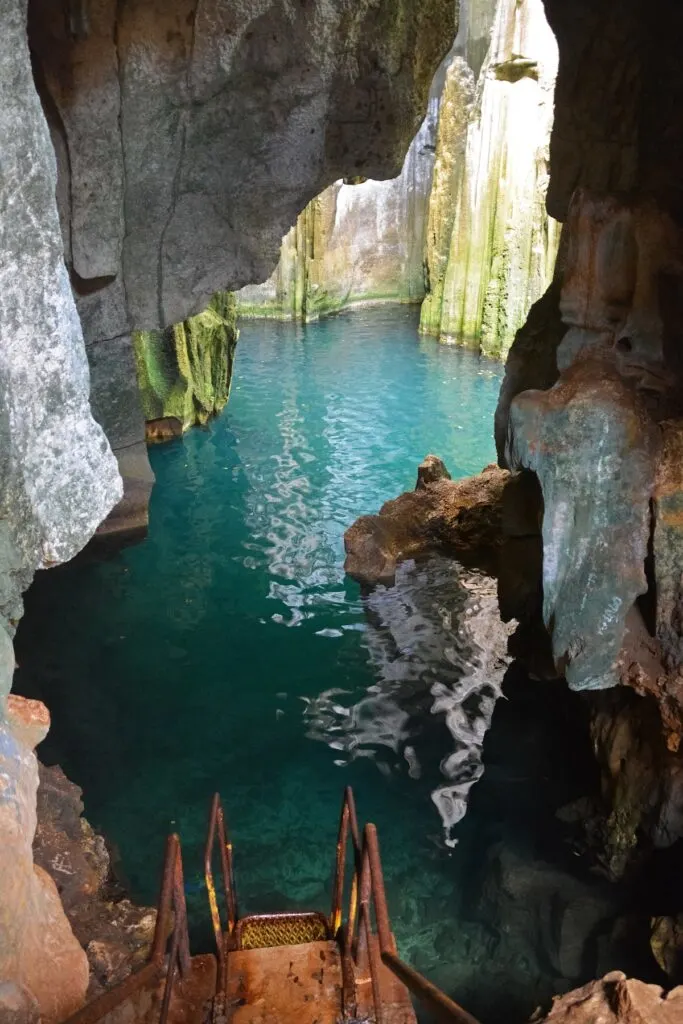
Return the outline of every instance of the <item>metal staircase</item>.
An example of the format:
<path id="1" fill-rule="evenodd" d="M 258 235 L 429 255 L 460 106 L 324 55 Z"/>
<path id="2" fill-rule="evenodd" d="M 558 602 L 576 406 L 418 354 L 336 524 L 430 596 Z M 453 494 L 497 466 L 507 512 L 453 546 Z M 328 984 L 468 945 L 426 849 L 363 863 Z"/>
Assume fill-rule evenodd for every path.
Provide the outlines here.
<path id="1" fill-rule="evenodd" d="M 264 1024 L 341 1024 L 345 1021 L 367 1021 L 376 1024 L 417 1024 L 411 995 L 437 1019 L 452 1024 L 478 1024 L 473 1017 L 398 957 L 389 919 L 376 827 L 368 823 L 360 837 L 352 789 L 345 789 L 338 834 L 331 912 L 274 913 L 240 916 L 233 869 L 233 852 L 219 795 L 213 797 L 204 860 L 205 878 L 217 955 L 190 956 L 180 840 L 176 834 L 168 838 L 154 940 L 148 965 L 73 1015 L 65 1024 Z M 221 910 L 214 874 L 216 860 L 222 889 Z M 351 852 L 350 878 L 345 877 L 349 845 Z"/>

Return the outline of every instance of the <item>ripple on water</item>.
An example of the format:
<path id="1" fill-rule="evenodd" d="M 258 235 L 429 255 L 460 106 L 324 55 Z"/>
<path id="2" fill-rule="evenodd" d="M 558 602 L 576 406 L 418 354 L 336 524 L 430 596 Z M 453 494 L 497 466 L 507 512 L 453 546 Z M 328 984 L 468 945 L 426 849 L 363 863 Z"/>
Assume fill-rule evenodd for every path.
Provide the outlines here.
<path id="1" fill-rule="evenodd" d="M 191 909 L 197 921 L 203 898 L 198 874 L 208 801 L 213 788 L 222 790 L 234 833 L 243 906 L 259 909 L 278 902 L 301 907 L 327 901 L 339 797 L 346 782 L 355 785 L 361 815 L 378 823 L 394 924 L 403 953 L 423 969 L 465 958 L 456 915 L 456 875 L 447 842 L 454 842 L 469 789 L 481 772 L 480 746 L 500 685 L 505 630 L 492 626 L 495 598 L 486 582 L 443 558 L 403 566 L 395 588 L 379 588 L 365 601 L 343 571 L 343 531 L 353 521 L 414 484 L 417 464 L 430 451 L 443 457 L 455 477 L 476 472 L 493 459 L 492 419 L 502 372 L 471 354 L 418 337 L 414 310 L 363 310 L 302 328 L 272 323 L 243 324 L 230 404 L 215 423 L 150 452 L 156 477 L 149 540 L 100 565 L 74 566 L 41 576 L 27 602 L 20 687 L 49 700 L 55 724 L 44 751 L 84 787 L 88 815 L 117 845 L 122 870 L 138 898 L 154 899 L 161 840 L 172 821 L 181 831 L 187 855 Z"/>

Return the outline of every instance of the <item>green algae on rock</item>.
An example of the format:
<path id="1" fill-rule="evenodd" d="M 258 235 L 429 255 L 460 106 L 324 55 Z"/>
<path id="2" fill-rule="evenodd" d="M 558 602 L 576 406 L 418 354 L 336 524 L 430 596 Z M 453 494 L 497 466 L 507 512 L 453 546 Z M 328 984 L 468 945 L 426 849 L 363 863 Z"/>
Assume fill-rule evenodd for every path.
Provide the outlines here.
<path id="1" fill-rule="evenodd" d="M 527 0 L 522 4 L 499 0 L 488 54 L 478 78 L 472 107 L 465 128 L 464 157 L 454 169 L 442 152 L 453 145 L 463 147 L 462 100 L 454 102 L 455 92 L 463 94 L 456 67 L 450 69 L 439 119 L 437 155 L 430 207 L 430 224 L 440 218 L 440 229 L 428 231 L 426 256 L 430 291 L 422 307 L 421 330 L 442 340 L 478 349 L 487 356 L 505 357 L 531 303 L 539 298 L 551 280 L 559 236 L 558 225 L 545 212 L 548 152 L 553 113 L 552 97 L 558 57 L 554 36 L 546 20 L 541 0 Z M 447 220 L 442 213 L 444 205 L 451 208 Z M 500 71 L 514 64 L 515 74 Z"/>
<path id="2" fill-rule="evenodd" d="M 237 336 L 235 299 L 232 293 L 218 292 L 205 311 L 162 331 L 135 332 L 134 337 L 136 368 L 144 415 L 148 424 L 166 420 L 168 430 L 147 429 L 148 439 L 163 440 L 198 424 L 205 424 L 209 418 L 222 410 L 228 401 Z"/>

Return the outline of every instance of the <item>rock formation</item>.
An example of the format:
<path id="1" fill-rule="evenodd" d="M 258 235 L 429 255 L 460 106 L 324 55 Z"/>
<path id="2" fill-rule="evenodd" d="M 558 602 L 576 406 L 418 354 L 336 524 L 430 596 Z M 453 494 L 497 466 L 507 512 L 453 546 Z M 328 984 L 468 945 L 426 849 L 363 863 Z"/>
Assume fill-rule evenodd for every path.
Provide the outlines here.
<path id="1" fill-rule="evenodd" d="M 469 346 L 491 356 L 505 356 L 533 301 L 540 297 L 552 276 L 559 235 L 558 224 L 545 213 L 548 148 L 553 111 L 552 96 L 557 67 L 557 47 L 540 0 L 498 0 L 488 54 L 480 73 L 466 126 L 462 122 L 467 83 L 457 62 L 449 70 L 440 118 L 426 257 L 429 293 L 421 312 L 421 330 L 445 340 Z"/>
<path id="2" fill-rule="evenodd" d="M 497 564 L 498 549 L 502 542 L 502 521 L 503 493 L 510 474 L 491 465 L 477 476 L 456 481 L 451 480 L 444 464 L 434 456 L 428 456 L 419 468 L 416 489 L 385 503 L 377 515 L 362 516 L 345 532 L 344 539 L 346 554 L 345 571 L 365 585 L 393 582 L 397 565 L 400 561 L 439 551 L 452 552 L 461 562 L 490 568 Z"/>
<path id="3" fill-rule="evenodd" d="M 629 979 L 621 972 L 615 971 L 596 981 L 555 1000 L 551 1012 L 546 1016 L 534 1018 L 547 1024 L 618 1024 L 674 1024 L 681 1019 L 683 1012 L 683 988 L 678 988 L 666 994 L 658 985 L 649 985 L 634 979 Z"/>
<path id="4" fill-rule="evenodd" d="M 264 284 L 247 286 L 238 295 L 240 315 L 309 321 L 353 304 L 387 300 L 422 303 L 421 330 L 445 341 L 468 345 L 492 356 L 505 356 L 532 302 L 541 296 L 552 275 L 560 227 L 545 212 L 548 148 L 552 118 L 552 93 L 557 67 L 557 47 L 543 11 L 542 0 L 472 0 L 463 19 L 451 53 L 433 83 L 428 115 L 409 150 L 400 175 L 392 181 L 338 182 L 313 199 L 284 238 L 276 271 Z"/>
<path id="5" fill-rule="evenodd" d="M 204 312 L 162 331 L 135 332 L 133 336 L 138 381 L 148 441 L 174 436 L 196 424 L 205 424 L 209 418 L 222 410 L 228 400 L 237 338 L 235 298 L 229 293 L 217 293 Z"/>
<path id="6" fill-rule="evenodd" d="M 119 459 L 128 495 L 108 531 L 143 524 L 151 480 L 144 445 L 144 420 L 136 391 L 131 331 L 159 331 L 204 311 L 215 293 L 267 278 L 276 262 L 280 239 L 309 200 L 343 175 L 395 176 L 423 115 L 433 73 L 453 41 L 455 0 L 361 2 L 352 6 L 320 0 L 294 6 L 279 0 L 250 0 L 238 9 L 220 0 L 169 3 L 134 0 L 123 5 L 111 0 L 76 6 L 71 22 L 51 0 L 31 0 L 29 29 L 39 85 L 58 160 L 60 210 L 65 249 L 92 366 L 93 407 Z"/>
<path id="7" fill-rule="evenodd" d="M 131 337 L 133 330 L 161 330 L 204 310 L 214 294 L 269 275 L 283 233 L 310 199 L 343 174 L 394 176 L 424 114 L 431 78 L 452 42 L 455 20 L 454 0 L 363 0 L 356 4 L 318 0 L 298 5 L 272 0 L 185 2 L 95 0 L 65 5 L 43 0 L 6 0 L 0 51 L 2 161 L 0 165 L 0 246 L 3 257 L 0 452 L 0 753 L 5 784 L 0 790 L 0 1005 L 3 1011 L 57 1021 L 78 1007 L 88 984 L 87 961 L 65 918 L 53 883 L 31 860 L 38 768 L 32 748 L 48 726 L 45 711 L 8 700 L 13 664 L 9 635 L 21 612 L 20 596 L 35 569 L 74 557 L 123 494 L 114 449 L 127 491 L 107 531 L 143 527 L 151 481 Z"/>
<path id="8" fill-rule="evenodd" d="M 247 286 L 238 293 L 240 316 L 310 321 L 352 305 L 377 301 L 420 302 L 424 295 L 423 249 L 433 162 L 438 97 L 433 89 L 427 116 L 410 146 L 400 176 L 387 182 L 368 180 L 352 185 L 340 179 L 309 203 L 283 240 L 277 267 L 266 283 Z"/>

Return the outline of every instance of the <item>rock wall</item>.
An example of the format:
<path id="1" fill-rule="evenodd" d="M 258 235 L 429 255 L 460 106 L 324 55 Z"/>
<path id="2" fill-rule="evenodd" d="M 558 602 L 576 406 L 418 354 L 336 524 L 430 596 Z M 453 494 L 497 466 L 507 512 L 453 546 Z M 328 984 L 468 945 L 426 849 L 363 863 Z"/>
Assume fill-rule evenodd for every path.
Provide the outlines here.
<path id="1" fill-rule="evenodd" d="M 204 311 L 215 293 L 267 278 L 277 261 L 281 238 L 308 202 L 344 174 L 388 178 L 399 172 L 407 148 L 424 115 L 431 79 L 455 35 L 456 0 L 363 0 L 350 6 L 342 0 L 310 0 L 296 5 L 282 0 L 247 0 L 237 8 L 226 0 L 101 0 L 64 6 L 48 0 L 30 0 L 30 38 L 36 73 L 59 164 L 59 197 L 64 246 L 91 360 L 94 410 L 118 457 L 126 488 L 125 501 L 106 530 L 144 527 L 151 478 L 144 445 L 144 419 L 136 391 L 132 331 L 161 330 Z"/>
<path id="2" fill-rule="evenodd" d="M 1 160 L 0 165 L 0 239 L 2 286 L 0 293 L 0 558 L 0 957 L 0 984 L 12 987 L 16 1003 L 40 1012 L 45 1023 L 60 1020 L 80 1005 L 88 982 L 87 961 L 66 920 L 53 882 L 32 862 L 31 845 L 36 822 L 35 805 L 38 771 L 33 749 L 46 733 L 50 718 L 42 705 L 9 697 L 14 661 L 10 636 L 21 613 L 21 595 L 36 569 L 70 558 L 84 545 L 122 493 L 115 461 L 102 431 L 92 418 L 88 397 L 89 375 L 83 336 L 66 271 L 55 199 L 56 165 L 49 134 L 34 85 L 26 34 L 26 3 L 10 0 L 3 5 L 3 31 L 0 37 L 0 85 L 4 99 L 0 111 Z"/>
<path id="3" fill-rule="evenodd" d="M 630 1 L 617 10 L 608 2 L 566 5 L 546 0 L 546 10 L 560 47 L 548 209 L 565 222 L 556 279 L 518 335 L 512 348 L 495 423 L 502 465 L 532 469 L 541 483 L 543 528 L 543 618 L 552 643 L 555 666 L 575 688 L 619 685 L 608 702 L 602 695 L 586 698 L 603 780 L 606 864 L 615 876 L 627 871 L 644 845 L 668 846 L 683 836 L 682 681 L 680 671 L 680 566 L 683 559 L 678 523 L 681 497 L 679 461 L 683 406 L 678 334 L 683 303 L 682 257 L 681 129 L 675 110 L 683 91 L 683 79 L 669 43 L 683 25 L 683 12 L 660 3 L 648 9 Z"/>
<path id="4" fill-rule="evenodd" d="M 21 613 L 21 595 L 35 570 L 72 558 L 116 504 L 118 509 L 106 528 L 110 532 L 144 525 L 151 481 L 131 335 L 134 330 L 161 330 L 205 309 L 213 294 L 270 274 L 282 233 L 311 198 L 343 174 L 395 175 L 424 113 L 431 78 L 451 43 L 456 15 L 455 0 L 364 0 L 351 6 L 341 0 L 314 0 L 296 6 L 283 0 L 248 0 L 237 7 L 223 0 L 92 0 L 70 3 L 5 0 L 0 45 L 0 150 L 0 267 L 3 277 L 0 313 L 0 811 L 0 1013 L 53 1024 L 79 1007 L 88 985 L 87 960 L 66 919 L 54 883 L 32 861 L 38 770 L 33 748 L 49 726 L 45 707 L 9 696 L 14 663 L 9 636 Z M 215 402 L 224 384 L 211 377 Z M 194 364 L 192 392 L 195 401 L 199 372 Z M 123 501 L 121 480 L 112 448 L 127 485 Z"/>
<path id="5" fill-rule="evenodd" d="M 135 332 L 133 336 L 137 373 L 143 412 L 147 425 L 147 441 L 170 435 L 176 435 L 197 424 L 203 424 L 224 407 L 228 401 L 237 336 L 235 297 L 230 293 L 218 293 L 204 312 L 163 331 Z"/>
<path id="6" fill-rule="evenodd" d="M 353 304 L 382 301 L 422 302 L 421 330 L 447 341 L 475 347 L 490 356 L 505 357 L 531 303 L 541 296 L 552 276 L 560 226 L 545 213 L 548 150 L 553 109 L 552 96 L 558 58 L 556 42 L 545 18 L 542 0 L 474 0 L 464 13 L 453 50 L 434 80 L 428 115 L 409 150 L 401 174 L 390 182 L 335 183 L 307 206 L 283 240 L 278 267 L 264 284 L 242 288 L 238 297 L 240 316 L 311 320 Z"/>
<path id="7" fill-rule="evenodd" d="M 505 357 L 530 305 L 541 296 L 551 279 L 559 237 L 559 225 L 545 213 L 545 197 L 548 185 L 548 149 L 553 113 L 553 90 L 558 61 L 557 44 L 546 20 L 541 0 L 498 0 L 489 49 L 478 79 L 465 125 L 463 118 L 472 84 L 457 61 L 449 69 L 440 118 L 426 255 L 428 294 L 421 311 L 421 330 L 445 340 L 477 349 L 488 356 Z"/>
<path id="8" fill-rule="evenodd" d="M 238 293 L 240 316 L 310 321 L 352 305 L 366 302 L 389 301 L 412 303 L 420 302 L 425 294 L 423 262 L 423 252 L 428 202 L 433 164 L 438 97 L 433 90 L 426 118 L 410 146 L 400 176 L 387 182 L 368 180 L 353 184 L 339 180 L 309 203 L 282 241 L 278 266 L 265 284 L 247 286 Z"/>

